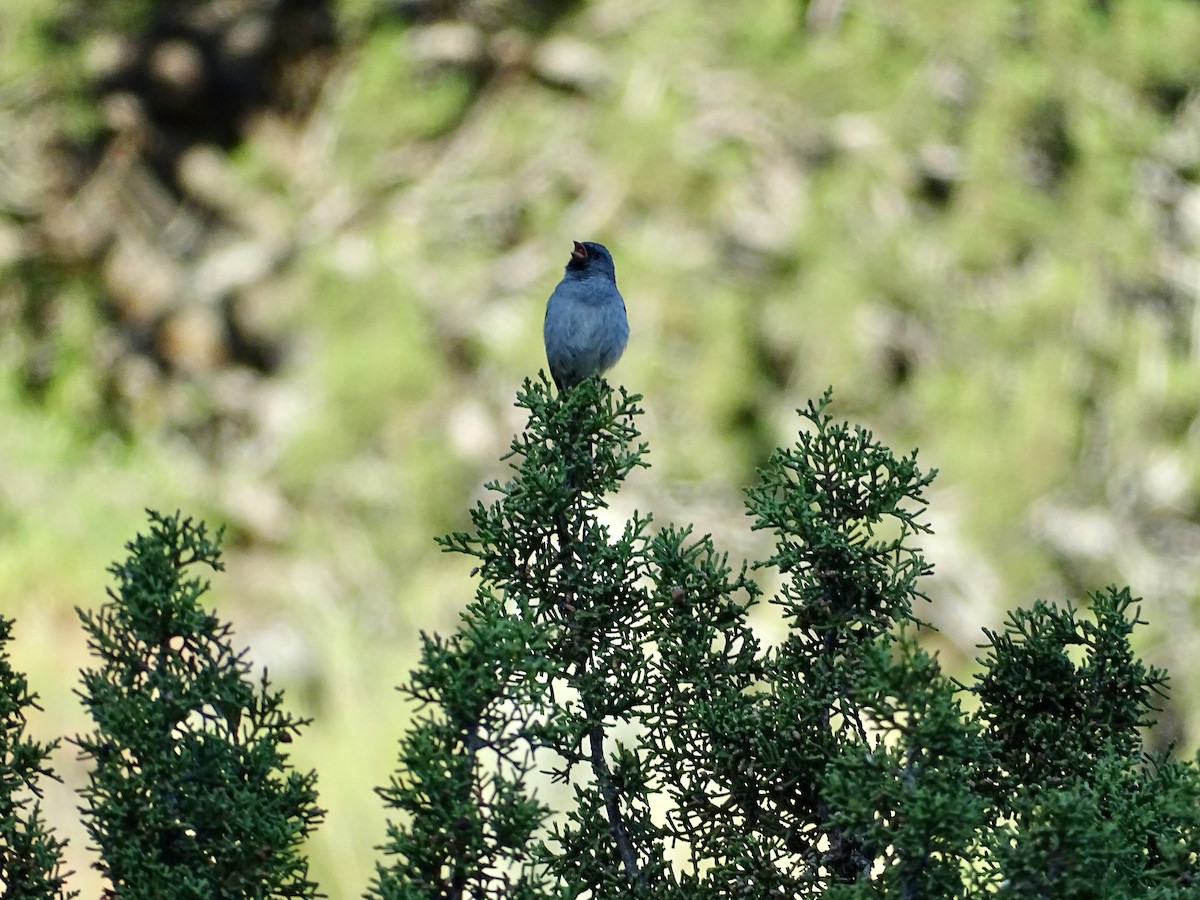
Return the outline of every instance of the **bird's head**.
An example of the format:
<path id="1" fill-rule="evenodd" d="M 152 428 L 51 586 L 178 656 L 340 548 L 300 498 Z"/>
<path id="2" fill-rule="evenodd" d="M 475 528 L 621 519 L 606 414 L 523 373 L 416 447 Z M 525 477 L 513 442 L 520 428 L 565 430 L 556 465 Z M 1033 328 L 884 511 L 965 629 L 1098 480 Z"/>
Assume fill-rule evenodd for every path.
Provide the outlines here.
<path id="1" fill-rule="evenodd" d="M 568 272 L 585 273 L 596 271 L 606 272 L 615 278 L 615 268 L 611 254 L 604 245 L 593 242 L 581 242 L 575 241 L 567 267 Z"/>

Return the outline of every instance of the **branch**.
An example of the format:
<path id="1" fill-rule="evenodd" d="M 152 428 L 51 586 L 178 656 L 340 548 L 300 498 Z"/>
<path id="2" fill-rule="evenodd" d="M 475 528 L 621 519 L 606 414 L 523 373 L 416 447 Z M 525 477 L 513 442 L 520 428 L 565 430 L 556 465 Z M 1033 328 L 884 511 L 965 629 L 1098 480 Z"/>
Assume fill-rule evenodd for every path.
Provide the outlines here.
<path id="1" fill-rule="evenodd" d="M 620 811 L 617 791 L 612 782 L 603 747 L 604 734 L 603 723 L 594 715 L 590 699 L 584 694 L 583 699 L 584 710 L 589 724 L 588 733 L 591 752 L 591 760 L 592 768 L 604 800 L 611 833 L 615 841 L 627 875 L 636 882 L 641 883 L 641 874 L 637 866 L 636 855 L 624 820 Z"/>
<path id="2" fill-rule="evenodd" d="M 612 780 L 604 749 L 604 732 L 603 717 L 597 714 L 595 700 L 584 686 L 592 655 L 590 643 L 581 633 L 576 616 L 577 603 L 569 588 L 559 599 L 559 608 L 570 631 L 575 667 L 575 674 L 580 683 L 579 690 L 587 726 L 591 767 L 604 802 L 610 833 L 616 844 L 625 872 L 630 879 L 640 884 L 642 877 L 627 826 L 620 809 L 618 792 Z M 574 552 L 575 536 L 564 515 L 557 523 L 560 546 L 560 557 L 565 570 L 581 562 L 581 558 Z M 579 491 L 569 474 L 566 487 L 574 492 Z M 591 458 L 591 442 L 587 458 Z"/>

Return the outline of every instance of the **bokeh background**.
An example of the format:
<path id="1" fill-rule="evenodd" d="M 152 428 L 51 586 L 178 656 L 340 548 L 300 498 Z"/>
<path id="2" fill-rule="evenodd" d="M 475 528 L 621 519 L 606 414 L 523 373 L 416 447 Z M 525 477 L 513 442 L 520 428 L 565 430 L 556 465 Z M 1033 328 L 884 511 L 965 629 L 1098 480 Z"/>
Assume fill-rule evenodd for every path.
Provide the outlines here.
<path id="1" fill-rule="evenodd" d="M 386 782 L 408 713 L 395 690 L 413 662 L 418 630 L 450 630 L 473 590 L 468 561 L 439 555 L 432 536 L 462 526 L 521 422 L 513 392 L 542 366 L 541 315 L 574 239 L 599 239 L 613 250 L 634 336 L 612 379 L 643 395 L 653 468 L 633 476 L 615 509 L 697 526 L 739 560 L 764 550 L 741 513 L 740 492 L 773 447 L 794 437 L 797 408 L 832 384 L 836 411 L 941 472 L 929 497 L 932 643 L 949 670 L 968 675 L 981 630 L 1038 597 L 1073 602 L 1112 582 L 1145 597 L 1141 650 L 1173 673 L 1174 692 L 1151 743 L 1190 753 L 1200 741 L 1200 653 L 1196 653 L 1200 536 L 1200 4 L 1190 0 L 688 2 L 684 0 L 28 0 L 0 4 L 0 612 L 18 619 L 12 654 L 43 699 L 35 736 L 72 735 L 90 727 L 72 691 L 89 657 L 72 607 L 103 603 L 107 566 L 144 522 L 144 506 L 226 524 L 228 572 L 215 576 L 211 602 L 312 726 L 293 746 L 297 766 L 318 769 L 327 822 L 310 846 L 315 875 L 333 898 L 363 891 L 385 826 L 372 786 Z M 75 888 L 98 893 L 72 792 L 87 776 L 67 746 L 53 758 L 67 785 L 49 790 L 48 817 L 69 840 Z"/>

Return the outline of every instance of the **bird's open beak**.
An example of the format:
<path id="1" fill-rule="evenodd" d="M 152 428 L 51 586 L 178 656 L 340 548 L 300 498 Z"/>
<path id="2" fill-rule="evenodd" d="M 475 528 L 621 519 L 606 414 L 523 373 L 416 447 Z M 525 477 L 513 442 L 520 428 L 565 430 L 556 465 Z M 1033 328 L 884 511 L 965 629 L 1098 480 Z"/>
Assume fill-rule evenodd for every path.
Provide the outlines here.
<path id="1" fill-rule="evenodd" d="M 574 248 L 571 254 L 572 260 L 581 261 L 587 259 L 588 255 L 587 249 L 584 245 L 577 241 L 573 241 Z"/>

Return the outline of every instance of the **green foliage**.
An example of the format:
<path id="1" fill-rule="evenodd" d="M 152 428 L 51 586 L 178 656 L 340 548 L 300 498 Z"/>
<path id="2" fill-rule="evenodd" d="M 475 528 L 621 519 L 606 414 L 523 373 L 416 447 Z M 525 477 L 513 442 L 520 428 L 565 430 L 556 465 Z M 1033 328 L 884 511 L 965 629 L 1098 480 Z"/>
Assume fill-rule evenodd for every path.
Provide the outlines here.
<path id="1" fill-rule="evenodd" d="M 483 581 L 459 633 L 448 640 L 423 635 L 422 665 L 406 692 L 434 713 L 420 715 L 401 751 L 401 773 L 381 793 L 389 807 L 407 815 L 406 827 L 391 826 L 387 851 L 399 859 L 391 868 L 380 867 L 374 893 L 384 898 L 435 896 L 441 891 L 478 896 L 539 896 L 558 880 L 581 881 L 598 887 L 620 885 L 640 871 L 649 856 L 662 856 L 646 843 L 648 823 L 615 808 L 618 782 L 635 776 L 635 761 L 622 754 L 613 764 L 603 752 L 607 719 L 629 721 L 646 661 L 640 641 L 621 639 L 622 631 L 647 634 L 646 599 L 631 578 L 644 552 L 648 520 L 635 518 L 612 543 L 608 528 L 596 520 L 606 488 L 642 463 L 645 447 L 626 448 L 637 435 L 632 423 L 636 399 L 586 382 L 560 404 L 551 398 L 547 384 L 526 385 L 517 403 L 530 411 L 529 428 L 512 443 L 517 476 L 504 485 L 492 484 L 504 499 L 472 510 L 476 534 L 456 533 L 442 539 L 444 549 L 477 557 Z M 572 817 L 549 824 L 550 808 L 538 798 L 530 782 L 548 770 L 552 781 L 568 783 L 578 766 L 588 766 L 595 784 L 580 790 Z M 610 828 L 620 835 L 614 847 L 607 837 Z M 546 840 L 570 851 L 554 852 Z M 560 696 L 569 685 L 573 701 Z"/>
<path id="2" fill-rule="evenodd" d="M 448 638 L 425 635 L 421 664 L 404 689 L 422 708 L 401 748 L 399 769 L 381 795 L 394 813 L 372 897 L 961 897 L 1185 897 L 1200 874 L 1197 766 L 1144 756 L 1139 748 L 1165 675 L 1135 659 L 1128 640 L 1139 620 L 1128 590 L 1093 596 L 1091 619 L 1040 602 L 989 638 L 976 685 L 958 686 L 914 640 L 922 578 L 931 570 L 912 540 L 929 529 L 919 519 L 933 474 L 826 413 L 830 395 L 800 411 L 805 426 L 793 448 L 776 452 L 747 496 L 754 528 L 772 531 L 776 550 L 764 563 L 784 579 L 774 598 L 787 635 L 765 646 L 747 617 L 761 590 L 705 538 L 636 513 L 617 530 L 604 513 L 609 496 L 646 455 L 635 425 L 638 398 L 591 380 L 556 400 L 545 382 L 526 385 L 517 402 L 529 414 L 528 427 L 512 444 L 513 477 L 471 512 L 475 531 L 445 536 L 443 549 L 473 557 L 481 582 L 457 632 Z"/>
<path id="3" fill-rule="evenodd" d="M 36 695 L 30 693 L 25 677 L 13 669 L 6 649 L 12 635 L 12 621 L 0 615 L 0 898 L 7 900 L 34 900 L 75 896 L 64 891 L 64 876 L 61 872 L 61 855 L 64 844 L 45 826 L 38 800 L 42 795 L 37 782 L 43 777 L 57 778 L 47 764 L 48 755 L 59 745 L 57 741 L 44 744 L 32 740 L 25 734 L 27 710 L 38 708 Z"/>
<path id="4" fill-rule="evenodd" d="M 923 504 L 922 492 L 937 473 L 923 474 L 916 465 L 916 454 L 898 459 L 867 430 L 834 424 L 824 410 L 832 397 L 828 391 L 820 402 L 801 413 L 816 429 L 811 433 L 802 433 L 795 449 L 776 451 L 762 475 L 762 484 L 747 491 L 749 512 L 755 517 L 754 529 L 769 529 L 776 535 L 777 552 L 763 563 L 791 576 L 779 599 L 787 617 L 817 635 L 848 629 L 861 637 L 877 637 L 898 622 L 913 621 L 912 598 L 924 596 L 917 589 L 917 580 L 931 569 L 907 541 L 910 535 L 929 530 L 917 519 Z M 877 537 L 879 531 L 890 526 L 897 534 L 885 540 Z"/>
<path id="5" fill-rule="evenodd" d="M 1113 588 L 1093 596 L 1094 622 L 1079 619 L 1074 608 L 1058 609 L 1039 601 L 1032 609 L 1013 612 L 1002 634 L 984 630 L 989 642 L 983 663 L 985 671 L 971 690 L 982 701 L 978 716 L 995 740 L 999 769 L 1017 782 L 1056 782 L 1069 775 L 1081 757 L 1095 762 L 1116 753 L 1126 757 L 1137 753 L 1140 745 L 1138 728 L 1151 723 L 1154 696 L 1163 694 L 1166 673 L 1146 666 L 1133 655 L 1128 638 L 1138 620 L 1135 600 L 1128 591 Z M 1076 664 L 1069 653 L 1076 648 L 1083 653 L 1082 663 Z"/>
<path id="6" fill-rule="evenodd" d="M 1196 804 L 1200 783 L 1196 765 L 1126 756 L 1113 751 L 1088 768 L 1079 767 L 1061 780 L 1028 784 L 1011 800 L 1011 819 L 995 829 L 989 840 L 997 868 L 1005 876 L 999 894 L 1004 897 L 1109 898 L 1182 898 L 1195 896 L 1198 880 L 1197 855 L 1200 851 L 1200 815 Z"/>
<path id="7" fill-rule="evenodd" d="M 220 535 L 211 538 L 203 524 L 150 512 L 150 531 L 127 544 L 129 557 L 109 570 L 118 582 L 99 612 L 78 611 L 100 667 L 83 671 L 81 696 L 98 728 L 74 741 L 94 766 L 83 794 L 85 824 L 102 857 L 99 866 L 116 896 L 126 898 L 317 897 L 299 847 L 324 814 L 316 807 L 315 774 L 292 772 L 281 749 L 306 724 L 283 711 L 281 693 L 270 693 L 265 671 L 258 686 L 248 678 L 250 666 L 231 644 L 231 628 L 199 605 L 209 584 L 186 575 L 190 566 L 201 565 L 220 571 Z"/>
<path id="8" fill-rule="evenodd" d="M 988 739 L 988 755 L 979 760 L 977 782 L 1000 824 L 987 836 L 988 848 L 1005 880 L 1001 895 L 1021 897 L 1190 897 L 1200 877 L 1200 772 L 1195 765 L 1144 755 L 1138 729 L 1151 723 L 1156 699 L 1164 695 L 1165 672 L 1146 666 L 1132 654 L 1128 638 L 1138 620 L 1137 600 L 1127 591 L 1111 588 L 1092 597 L 1092 621 L 1081 620 L 1074 608 L 1056 609 L 1039 601 L 1031 610 L 1012 613 L 1003 633 L 989 633 L 984 673 L 970 690 L 982 703 L 976 716 Z"/>

